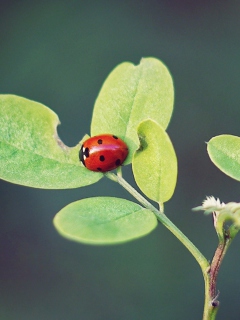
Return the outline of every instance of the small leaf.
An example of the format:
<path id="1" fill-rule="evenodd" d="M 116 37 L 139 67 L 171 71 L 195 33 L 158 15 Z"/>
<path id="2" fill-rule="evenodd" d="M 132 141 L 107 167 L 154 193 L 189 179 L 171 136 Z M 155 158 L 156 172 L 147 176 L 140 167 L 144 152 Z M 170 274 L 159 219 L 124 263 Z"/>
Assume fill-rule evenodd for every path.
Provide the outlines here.
<path id="1" fill-rule="evenodd" d="M 141 123 L 138 128 L 138 134 L 140 139 L 141 145 L 140 149 L 135 152 L 133 159 L 133 171 L 136 182 L 140 189 L 151 199 L 161 204 L 169 200 L 172 196 L 176 185 L 177 175 L 177 160 L 174 149 L 169 137 L 163 128 L 155 122 L 151 120 L 146 120 Z"/>
<path id="2" fill-rule="evenodd" d="M 12 95 L 0 95 L 0 178 L 10 182 L 32 187 L 50 189 L 63 189 L 80 187 L 97 182 L 103 174 L 91 172 L 80 164 L 78 154 L 80 147 L 69 148 L 59 139 L 56 129 L 59 122 L 58 116 L 52 110 L 41 104 L 24 98 Z"/>
<path id="3" fill-rule="evenodd" d="M 124 164 L 130 163 L 134 152 L 139 147 L 139 142 L 137 134 L 137 128 L 139 123 L 145 119 L 150 118 L 159 123 L 163 128 L 167 127 L 171 117 L 173 109 L 174 92 L 172 78 L 166 66 L 160 61 L 154 58 L 143 58 L 138 66 L 128 62 L 123 63 L 116 67 L 110 74 L 103 85 L 95 104 L 93 114 L 91 126 L 91 136 L 103 133 L 109 133 L 117 135 L 126 142 L 130 150 L 129 155 Z"/>
<path id="4" fill-rule="evenodd" d="M 239 181 L 240 181 L 240 138 L 236 136 L 230 135 L 221 135 L 214 137 L 208 142 L 207 146 L 207 150 L 210 158 L 213 163 L 223 172 L 227 175 Z"/>
<path id="5" fill-rule="evenodd" d="M 118 198 L 108 197 L 95 197 L 74 202 L 68 205 L 57 214 L 54 219 L 54 224 L 59 233 L 63 236 L 74 241 L 90 244 L 114 244 L 129 241 L 138 238 L 147 234 L 155 228 L 157 224 L 156 216 L 150 211 L 133 202 Z"/>

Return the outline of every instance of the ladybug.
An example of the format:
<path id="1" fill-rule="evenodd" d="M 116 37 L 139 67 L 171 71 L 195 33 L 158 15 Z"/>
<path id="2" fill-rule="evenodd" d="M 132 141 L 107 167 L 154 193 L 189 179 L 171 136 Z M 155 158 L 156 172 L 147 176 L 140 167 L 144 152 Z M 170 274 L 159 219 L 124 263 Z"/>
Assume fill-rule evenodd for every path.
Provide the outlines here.
<path id="1" fill-rule="evenodd" d="M 116 136 L 109 134 L 100 134 L 102 135 L 95 136 L 88 139 L 84 142 L 80 150 L 79 155 L 80 160 L 86 168 L 92 171 L 105 172 L 110 171 L 122 165 L 128 154 L 128 148 L 125 142 Z"/>

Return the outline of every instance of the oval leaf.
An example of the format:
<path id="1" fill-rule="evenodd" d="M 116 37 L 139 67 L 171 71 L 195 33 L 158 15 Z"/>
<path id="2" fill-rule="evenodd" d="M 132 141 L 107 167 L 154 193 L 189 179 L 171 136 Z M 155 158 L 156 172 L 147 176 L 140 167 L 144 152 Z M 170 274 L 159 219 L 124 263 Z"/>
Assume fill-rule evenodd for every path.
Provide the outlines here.
<path id="1" fill-rule="evenodd" d="M 171 117 L 173 109 L 174 92 L 172 78 L 166 66 L 160 61 L 154 58 L 143 58 L 138 66 L 128 62 L 123 63 L 118 66 L 110 73 L 103 86 L 96 101 L 94 108 L 91 126 L 91 136 L 103 133 L 109 133 L 117 135 L 121 138 L 128 144 L 130 151 L 125 163 L 126 164 L 131 162 L 133 152 L 138 148 L 139 144 L 137 133 L 137 127 L 140 122 L 149 118 L 153 119 L 160 124 L 163 128 L 167 127 Z"/>
<path id="2" fill-rule="evenodd" d="M 52 110 L 41 104 L 24 98 L 12 95 L 0 95 L 0 178 L 10 182 L 27 186 L 39 188 L 54 189 L 76 188 L 94 183 L 102 177 L 102 173 L 92 173 L 80 164 L 78 156 L 79 146 L 72 148 L 67 147 L 58 137 L 56 128 L 59 123 L 58 117 Z"/>
<path id="3" fill-rule="evenodd" d="M 169 137 L 163 128 L 155 122 L 151 120 L 146 120 L 141 123 L 138 128 L 138 133 L 141 144 L 141 148 L 135 152 L 133 159 L 133 171 L 136 182 L 140 189 L 151 199 L 161 204 L 169 200 L 173 193 L 176 185 L 177 175 L 177 160 L 175 152 Z"/>
<path id="4" fill-rule="evenodd" d="M 157 220 L 154 214 L 150 211 L 133 202 L 122 199 L 110 197 L 95 197 L 74 202 L 68 205 L 57 214 L 54 219 L 54 224 L 59 233 L 63 236 L 71 240 L 91 244 L 114 244 L 129 241 L 138 238 L 147 234 L 155 228 L 157 224 Z"/>
<path id="5" fill-rule="evenodd" d="M 227 175 L 239 181 L 240 181 L 240 138 L 236 136 L 230 135 L 220 135 L 213 138 L 208 142 L 207 146 L 207 150 L 210 158 L 213 163 L 223 172 Z"/>

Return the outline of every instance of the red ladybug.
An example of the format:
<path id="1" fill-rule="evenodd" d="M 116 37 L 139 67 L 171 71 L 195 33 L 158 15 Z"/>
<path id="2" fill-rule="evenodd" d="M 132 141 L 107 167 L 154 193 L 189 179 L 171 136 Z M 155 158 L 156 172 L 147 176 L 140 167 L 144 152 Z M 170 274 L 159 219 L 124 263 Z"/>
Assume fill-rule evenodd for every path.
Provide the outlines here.
<path id="1" fill-rule="evenodd" d="M 114 135 L 108 134 L 103 134 L 101 135 L 95 136 L 88 139 L 84 142 L 80 150 L 79 155 L 80 160 L 86 168 L 92 171 L 105 172 L 110 171 L 116 168 L 122 164 L 126 158 L 128 154 L 128 148 L 124 141 Z"/>

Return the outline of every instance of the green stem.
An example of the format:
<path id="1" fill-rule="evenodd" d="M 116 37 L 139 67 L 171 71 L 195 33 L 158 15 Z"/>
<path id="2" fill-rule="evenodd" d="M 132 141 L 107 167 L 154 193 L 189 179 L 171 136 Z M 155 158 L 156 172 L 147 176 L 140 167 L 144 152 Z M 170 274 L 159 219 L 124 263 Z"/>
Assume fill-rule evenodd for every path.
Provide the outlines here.
<path id="1" fill-rule="evenodd" d="M 121 174 L 116 175 L 108 172 L 104 175 L 113 181 L 118 183 L 124 188 L 136 199 L 146 208 L 152 211 L 156 216 L 159 221 L 171 232 L 176 236 L 179 240 L 189 251 L 197 261 L 202 271 L 204 279 L 205 287 L 205 300 L 204 305 L 203 320 L 215 320 L 217 312 L 219 308 L 219 301 L 217 300 L 218 296 L 216 288 L 218 272 L 223 259 L 233 239 L 239 230 L 233 227 L 230 227 L 227 233 L 224 230 L 223 235 L 224 236 L 219 238 L 219 244 L 215 252 L 214 256 L 212 260 L 211 265 L 209 263 L 200 251 L 196 247 L 168 218 L 163 212 L 163 206 L 160 206 L 160 211 L 156 208 L 132 187 L 127 181 L 122 178 Z"/>
<path id="2" fill-rule="evenodd" d="M 156 215 L 157 219 L 173 233 L 191 253 L 199 264 L 201 268 L 204 274 L 209 267 L 209 263 L 203 255 L 191 241 L 173 224 L 163 212 L 161 212 L 156 208 L 149 202 L 140 194 L 124 179 L 120 176 L 112 173 L 108 173 L 104 175 L 110 179 L 116 182 L 117 182 L 124 188 L 136 199 L 146 208 L 150 210 Z"/>

